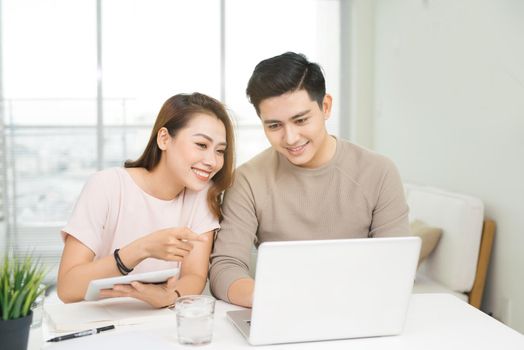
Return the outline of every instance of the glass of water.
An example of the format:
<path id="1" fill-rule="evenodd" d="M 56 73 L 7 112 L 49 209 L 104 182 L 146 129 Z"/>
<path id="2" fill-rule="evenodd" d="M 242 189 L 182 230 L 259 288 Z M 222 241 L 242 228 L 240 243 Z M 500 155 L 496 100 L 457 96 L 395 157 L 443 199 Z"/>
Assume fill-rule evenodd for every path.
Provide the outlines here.
<path id="1" fill-rule="evenodd" d="M 41 293 L 35 300 L 31 306 L 31 311 L 32 309 L 33 315 L 32 322 L 30 327 L 33 328 L 37 328 L 41 326 L 43 317 L 44 309 L 45 294 Z M 40 284 L 42 285 L 39 286 L 39 290 L 46 289 L 45 285 Z"/>
<path id="2" fill-rule="evenodd" d="M 213 297 L 204 295 L 189 295 L 178 298 L 176 301 L 175 308 L 177 319 L 178 343 L 186 345 L 202 345 L 210 343 L 212 339 L 214 311 L 215 307 L 215 300 Z"/>

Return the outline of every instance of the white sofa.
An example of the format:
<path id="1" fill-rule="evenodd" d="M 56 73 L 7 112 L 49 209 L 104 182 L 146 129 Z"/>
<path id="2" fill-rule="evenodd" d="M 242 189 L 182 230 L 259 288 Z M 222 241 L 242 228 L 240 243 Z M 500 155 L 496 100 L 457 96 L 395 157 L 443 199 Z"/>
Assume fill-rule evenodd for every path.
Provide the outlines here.
<path id="1" fill-rule="evenodd" d="M 447 191 L 431 187 L 405 184 L 407 202 L 410 208 L 410 221 L 419 220 L 428 225 L 442 229 L 442 235 L 435 249 L 421 265 L 418 271 L 414 287 L 414 293 L 447 292 L 455 295 L 476 307 L 480 307 L 495 228 L 493 221 L 484 219 L 484 207 L 481 200 L 472 196 Z"/>

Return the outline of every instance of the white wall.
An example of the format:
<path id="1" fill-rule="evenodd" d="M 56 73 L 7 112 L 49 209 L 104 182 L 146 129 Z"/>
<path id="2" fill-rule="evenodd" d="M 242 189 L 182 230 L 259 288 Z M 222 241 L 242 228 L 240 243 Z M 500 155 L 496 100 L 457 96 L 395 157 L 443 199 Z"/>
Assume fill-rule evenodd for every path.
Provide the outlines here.
<path id="1" fill-rule="evenodd" d="M 363 0 L 353 0 L 350 7 L 349 26 L 350 35 L 349 62 L 349 102 L 349 125 L 349 132 L 341 133 L 343 135 L 349 135 L 350 140 L 360 145 L 371 149 L 373 145 L 373 122 L 374 108 L 373 104 L 374 94 L 374 64 L 373 64 L 375 41 L 375 1 Z M 342 117 L 341 119 L 341 128 L 345 125 Z"/>
<path id="2" fill-rule="evenodd" d="M 497 230 L 483 309 L 524 334 L 524 44 L 524 0 L 377 0 L 375 5 L 375 45 L 371 55 L 375 62 L 374 79 L 374 92 L 373 148 L 389 156 L 396 162 L 405 181 L 437 186 L 478 196 L 485 202 L 487 215 L 497 222 Z"/>

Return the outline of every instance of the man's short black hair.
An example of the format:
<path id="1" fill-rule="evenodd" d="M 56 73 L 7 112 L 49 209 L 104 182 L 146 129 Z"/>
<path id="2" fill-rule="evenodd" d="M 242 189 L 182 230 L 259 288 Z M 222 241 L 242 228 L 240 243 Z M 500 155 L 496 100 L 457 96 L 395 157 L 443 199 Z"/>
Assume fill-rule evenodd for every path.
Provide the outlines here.
<path id="1" fill-rule="evenodd" d="M 265 99 L 282 95 L 289 92 L 297 91 L 303 89 L 307 92 L 311 100 L 316 101 L 321 109 L 325 93 L 325 80 L 320 66 L 316 63 L 309 62 L 305 55 L 292 52 L 286 52 L 286 53 L 264 60 L 257 64 L 248 83 L 246 91 L 247 96 L 259 115 L 259 105 Z"/>

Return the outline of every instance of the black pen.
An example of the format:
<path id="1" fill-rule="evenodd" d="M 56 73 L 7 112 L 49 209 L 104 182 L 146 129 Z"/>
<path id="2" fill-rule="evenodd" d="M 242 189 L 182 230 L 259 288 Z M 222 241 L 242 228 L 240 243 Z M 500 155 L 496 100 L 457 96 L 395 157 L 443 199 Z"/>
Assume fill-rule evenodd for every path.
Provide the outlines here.
<path id="1" fill-rule="evenodd" d="M 47 342 L 57 342 L 65 340 L 72 339 L 85 336 L 96 334 L 105 331 L 110 330 L 115 328 L 114 324 L 107 326 L 78 332 L 61 336 L 60 336 L 47 340 Z"/>

